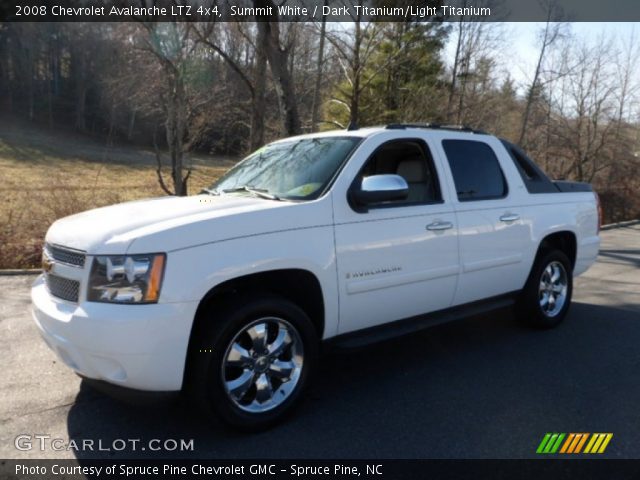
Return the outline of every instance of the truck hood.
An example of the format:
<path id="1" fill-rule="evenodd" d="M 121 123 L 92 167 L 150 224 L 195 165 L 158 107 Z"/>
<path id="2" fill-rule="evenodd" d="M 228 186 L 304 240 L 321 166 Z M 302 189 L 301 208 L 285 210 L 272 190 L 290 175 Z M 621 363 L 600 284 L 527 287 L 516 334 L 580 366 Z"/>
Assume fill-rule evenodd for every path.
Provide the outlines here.
<path id="1" fill-rule="evenodd" d="M 186 197 L 163 197 L 124 203 L 87 211 L 57 220 L 47 232 L 46 242 L 85 251 L 90 254 L 115 254 L 169 251 L 196 245 L 238 237 L 300 227 L 293 222 L 311 225 L 308 215 L 301 212 L 295 212 L 291 215 L 274 214 L 278 211 L 310 210 L 303 207 L 310 204 L 268 200 L 244 195 L 197 195 Z"/>

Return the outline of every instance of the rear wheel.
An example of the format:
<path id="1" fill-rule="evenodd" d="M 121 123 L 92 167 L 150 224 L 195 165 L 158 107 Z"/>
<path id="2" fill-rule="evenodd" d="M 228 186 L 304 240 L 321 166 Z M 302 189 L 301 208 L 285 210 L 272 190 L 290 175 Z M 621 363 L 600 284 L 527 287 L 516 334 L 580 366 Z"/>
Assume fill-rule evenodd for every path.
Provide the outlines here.
<path id="1" fill-rule="evenodd" d="M 571 302 L 572 292 L 572 272 L 571 263 L 567 256 L 560 250 L 552 250 L 541 253 L 535 263 L 521 295 L 518 307 L 518 314 L 535 327 L 544 328 L 551 328 L 556 326 L 565 318 Z"/>
<path id="2" fill-rule="evenodd" d="M 273 296 L 262 295 L 240 298 L 223 306 L 214 304 L 201 321 L 207 322 L 192 356 L 194 358 L 190 389 L 195 400 L 207 415 L 216 416 L 232 426 L 247 430 L 259 430 L 269 427 L 286 416 L 297 403 L 315 365 L 318 351 L 318 341 L 314 326 L 304 311 L 286 299 Z"/>

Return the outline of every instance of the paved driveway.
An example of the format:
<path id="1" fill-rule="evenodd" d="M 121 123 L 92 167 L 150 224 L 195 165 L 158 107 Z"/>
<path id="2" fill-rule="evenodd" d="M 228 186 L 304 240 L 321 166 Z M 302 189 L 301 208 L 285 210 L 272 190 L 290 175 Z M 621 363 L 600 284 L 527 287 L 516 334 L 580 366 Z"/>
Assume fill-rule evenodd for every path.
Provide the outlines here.
<path id="1" fill-rule="evenodd" d="M 566 321 L 556 330 L 540 332 L 521 327 L 508 310 L 436 327 L 414 336 L 351 352 L 333 353 L 323 359 L 321 370 L 306 402 L 288 422 L 266 433 L 245 435 L 207 426 L 179 403 L 152 408 L 122 404 L 90 389 L 56 359 L 40 340 L 29 315 L 29 288 L 33 276 L 0 277 L 0 458 L 109 458 L 159 456 L 211 458 L 512 458 L 531 457 L 544 432 L 614 432 L 606 456 L 640 458 L 640 225 L 603 232 L 603 246 L 597 265 L 575 282 L 574 304 Z M 142 445 L 153 439 L 194 440 L 194 452 L 104 451 L 18 451 L 14 446 L 14 438 L 22 433 L 48 435 L 74 441 L 93 440 L 108 449 L 115 439 L 140 439 Z"/>

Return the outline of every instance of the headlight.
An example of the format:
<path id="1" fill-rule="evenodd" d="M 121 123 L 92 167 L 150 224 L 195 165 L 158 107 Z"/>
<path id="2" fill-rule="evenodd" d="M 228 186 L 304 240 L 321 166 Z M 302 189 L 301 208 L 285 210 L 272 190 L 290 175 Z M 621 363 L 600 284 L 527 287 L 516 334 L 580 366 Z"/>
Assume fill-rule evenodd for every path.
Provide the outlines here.
<path id="1" fill-rule="evenodd" d="M 90 275 L 87 300 L 97 302 L 120 303 L 154 303 L 158 301 L 164 269 L 166 256 L 163 252 L 159 254 L 144 254 L 121 256 L 112 255 L 104 256 L 96 256 L 93 261 Z"/>

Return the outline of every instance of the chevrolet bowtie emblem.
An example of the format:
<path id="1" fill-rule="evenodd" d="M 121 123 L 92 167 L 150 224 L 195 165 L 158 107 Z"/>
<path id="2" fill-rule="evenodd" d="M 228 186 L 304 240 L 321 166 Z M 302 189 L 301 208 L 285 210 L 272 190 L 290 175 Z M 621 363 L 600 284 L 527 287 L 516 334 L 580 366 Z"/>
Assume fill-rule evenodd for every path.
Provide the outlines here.
<path id="1" fill-rule="evenodd" d="M 42 268 L 44 272 L 48 273 L 52 271 L 54 265 L 54 261 L 53 260 L 47 253 L 43 253 L 42 260 Z"/>

